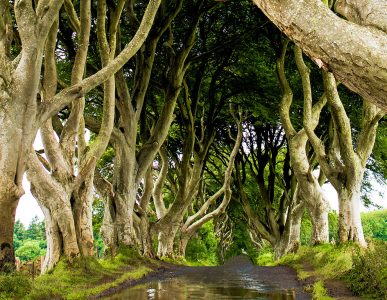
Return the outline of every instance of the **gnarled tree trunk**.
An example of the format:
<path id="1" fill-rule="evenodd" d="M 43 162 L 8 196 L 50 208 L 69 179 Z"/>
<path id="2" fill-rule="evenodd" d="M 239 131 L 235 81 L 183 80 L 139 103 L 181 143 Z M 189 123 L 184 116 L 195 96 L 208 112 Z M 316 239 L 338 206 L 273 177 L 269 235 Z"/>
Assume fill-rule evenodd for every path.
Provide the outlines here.
<path id="1" fill-rule="evenodd" d="M 287 137 L 291 163 L 293 171 L 298 183 L 298 192 L 299 196 L 305 203 L 311 215 L 313 224 L 312 241 L 313 244 L 327 243 L 329 240 L 328 215 L 329 205 L 324 195 L 318 180 L 313 173 L 310 159 L 307 154 L 307 147 L 308 137 L 304 129 L 297 131 L 294 129 L 290 116 L 290 111 L 293 99 L 293 94 L 285 74 L 285 60 L 287 49 L 288 41 L 284 41 L 282 47 L 280 57 L 277 58 L 277 70 L 279 81 L 281 85 L 283 94 L 280 109 L 280 115 L 285 131 Z M 326 105 L 327 100 L 324 95 L 313 107 L 313 113 L 311 117 L 311 125 L 314 129 L 317 126 L 322 108 Z"/>

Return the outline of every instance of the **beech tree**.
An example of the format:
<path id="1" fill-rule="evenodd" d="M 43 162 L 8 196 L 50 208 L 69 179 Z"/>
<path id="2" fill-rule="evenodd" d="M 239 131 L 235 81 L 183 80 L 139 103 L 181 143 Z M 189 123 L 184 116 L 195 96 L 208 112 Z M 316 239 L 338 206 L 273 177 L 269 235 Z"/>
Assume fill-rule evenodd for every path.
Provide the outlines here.
<path id="1" fill-rule="evenodd" d="M 310 71 L 303 61 L 301 48 L 295 48 L 296 63 L 302 79 L 304 94 L 304 127 L 310 141 L 317 155 L 320 166 L 324 174 L 337 191 L 339 200 L 339 238 L 341 243 L 349 241 L 358 242 L 362 247 L 366 245 L 363 232 L 360 215 L 360 196 L 361 186 L 366 165 L 372 151 L 374 144 L 379 120 L 384 116 L 384 112 L 379 109 L 373 104 L 363 99 L 363 113 L 361 130 L 355 142 L 352 136 L 352 130 L 350 122 L 340 98 L 337 88 L 337 84 L 333 74 L 323 70 L 324 87 L 326 96 L 332 119 L 332 128 L 329 148 L 327 148 L 314 131 L 314 123 L 312 115 L 312 104 L 313 100 L 310 82 Z"/>
<path id="2" fill-rule="evenodd" d="M 300 191 L 290 166 L 290 155 L 282 127 L 277 126 L 268 122 L 260 125 L 258 120 L 254 120 L 245 130 L 244 135 L 243 160 L 239 159 L 236 171 L 236 180 L 237 188 L 240 194 L 240 201 L 247 217 L 251 223 L 254 231 L 263 239 L 267 240 L 272 245 L 276 259 L 289 252 L 295 251 L 299 248 L 301 219 L 305 206 L 301 198 Z"/>
<path id="3" fill-rule="evenodd" d="M 359 95 L 386 111 L 387 107 L 387 14 L 387 5 L 384 0 L 363 1 L 357 0 L 339 0 L 335 2 L 335 11 L 348 19 L 346 20 L 337 15 L 324 3 L 329 1 L 313 0 L 252 0 L 275 25 L 293 41 L 320 67 L 333 73 L 337 79 Z"/>
<path id="4" fill-rule="evenodd" d="M 292 170 L 297 180 L 299 197 L 304 201 L 311 215 L 313 224 L 312 243 L 316 244 L 329 242 L 328 214 L 329 208 L 329 204 L 320 186 L 319 177 L 313 174 L 313 166 L 308 155 L 308 136 L 304 128 L 296 130 L 291 120 L 290 115 L 293 98 L 293 93 L 285 73 L 285 59 L 289 41 L 283 41 L 280 57 L 277 60 L 277 70 L 278 76 L 282 90 L 282 100 L 280 106 L 280 115 L 287 139 Z M 324 95 L 313 105 L 310 123 L 311 129 L 314 130 L 318 124 L 321 111 L 327 102 L 326 96 Z"/>
<path id="5" fill-rule="evenodd" d="M 72 104 L 71 112 L 59 134 L 59 142 L 50 119 L 43 125 L 40 130 L 47 159 L 32 152 L 29 157 L 27 174 L 31 184 L 31 190 L 45 214 L 46 228 L 48 239 L 47 253 L 45 263 L 42 269 L 43 272 L 53 268 L 63 254 L 70 260 L 80 254 L 84 256 L 93 256 L 94 250 L 91 217 L 93 197 L 93 180 L 96 160 L 103 154 L 110 138 L 114 120 L 115 96 L 115 82 L 113 75 L 103 85 L 104 100 L 102 125 L 98 135 L 86 148 L 85 132 L 83 116 L 85 100 L 81 99 Z M 107 34 L 105 21 L 107 9 L 104 1 L 98 1 L 97 32 L 103 67 L 114 59 L 116 51 L 116 33 L 125 2 L 121 1 L 114 12 L 109 28 L 110 38 Z M 71 76 L 72 84 L 82 79 L 85 68 L 89 40 L 91 20 L 91 2 L 83 1 L 80 8 L 79 28 L 79 44 L 83 45 L 78 48 Z M 45 52 L 43 88 L 45 99 L 55 94 L 57 87 L 57 77 L 55 53 L 57 26 L 53 26 L 52 33 L 47 41 Z"/>
<path id="6" fill-rule="evenodd" d="M 196 41 L 198 24 L 202 15 L 208 8 L 206 1 L 198 1 L 192 4 L 187 4 L 183 0 L 169 5 L 163 4 L 156 22 L 157 26 L 152 30 L 148 40 L 137 57 L 136 69 L 132 93 L 129 93 L 129 89 L 123 73 L 119 73 L 117 77 L 119 98 L 117 104 L 119 117 L 111 136 L 111 142 L 115 152 L 115 157 L 112 182 L 106 181 L 96 182 L 98 189 L 103 193 L 107 190 L 113 191 L 106 197 L 104 218 L 101 230 L 106 247 L 114 254 L 120 244 L 131 246 L 144 246 L 142 239 L 147 237 L 147 233 L 141 234 L 140 226 L 146 224 L 147 215 L 143 213 L 143 218 L 139 218 L 140 213 L 146 210 L 147 205 L 144 198 L 141 205 L 136 204 L 137 191 L 142 180 L 147 178 L 147 172 L 151 166 L 156 155 L 168 134 L 169 128 L 173 120 L 175 105 L 180 93 L 183 80 L 191 62 L 187 58 Z M 162 91 L 162 95 L 155 95 L 154 101 L 162 97 L 164 101 L 161 110 L 154 113 L 158 115 L 149 135 L 137 149 L 140 139 L 138 132 L 140 118 L 144 118 L 146 110 L 146 96 L 151 97 L 150 87 L 151 75 L 158 76 L 162 84 L 156 87 Z M 173 22 L 183 8 L 187 10 L 189 6 L 192 15 L 187 25 L 186 32 L 175 36 Z M 166 56 L 164 60 L 158 55 L 159 63 L 165 63 L 162 72 L 156 73 L 153 69 L 155 61 L 158 43 L 166 32 L 166 39 L 162 46 Z M 145 247 L 147 256 L 152 256 L 152 247 Z M 180 41 L 174 41 L 178 37 Z M 150 188 L 148 183 L 146 189 Z M 91 121 L 89 126 L 93 126 Z"/>
<path id="7" fill-rule="evenodd" d="M 220 89 L 226 85 L 225 80 L 221 76 L 231 55 L 221 59 L 217 68 L 212 73 L 212 77 L 205 93 L 202 89 L 205 72 L 211 72 L 200 66 L 191 89 L 185 83 L 185 97 L 178 103 L 181 113 L 178 124 L 182 135 L 178 137 L 184 141 L 179 148 L 173 156 L 175 176 L 167 176 L 168 159 L 165 154 L 161 153 L 162 165 L 154 191 L 154 202 L 158 219 L 151 230 L 158 235 L 158 257 L 173 256 L 174 252 L 173 246 L 176 234 L 181 229 L 186 211 L 195 199 L 199 191 L 199 187 L 203 174 L 203 169 L 206 163 L 206 158 L 215 138 L 219 115 L 227 101 L 234 93 L 227 91 Z M 164 202 L 161 190 L 167 181 L 171 188 L 174 199 L 167 209 Z M 225 185 L 208 204 L 216 200 L 226 191 L 229 184 L 229 179 L 225 179 Z M 205 210 L 194 216 L 185 220 L 187 227 L 197 218 L 202 217 Z M 204 99 L 209 103 L 206 110 L 200 111 L 199 107 L 204 104 Z M 227 195 L 224 206 L 228 202 Z M 230 158 L 231 163 L 234 158 Z"/>
<path id="8" fill-rule="evenodd" d="M 229 136 L 234 141 L 234 145 L 228 157 L 226 164 L 226 169 L 223 176 L 223 183 L 219 189 L 213 194 L 204 199 L 199 206 L 199 208 L 186 218 L 180 230 L 179 256 L 180 255 L 184 257 L 187 245 L 191 237 L 207 222 L 215 218 L 224 213 L 231 199 L 232 195 L 231 186 L 232 174 L 234 167 L 234 163 L 240 147 L 241 145 L 243 129 L 242 127 L 243 117 L 241 111 L 237 117 L 235 112 L 231 112 L 236 123 L 237 131 L 236 137 Z M 221 197 L 223 198 L 218 205 L 217 200 Z"/>
<path id="9" fill-rule="evenodd" d="M 43 57 L 49 36 L 53 37 L 58 15 L 64 1 L 40 1 L 35 5 L 30 0 L 16 0 L 12 8 L 9 1 L 1 1 L 0 38 L 1 90 L 1 100 L 0 119 L 1 135 L 0 158 L 1 156 L 0 170 L 2 174 L 0 182 L 0 204 L 1 208 L 0 241 L 1 250 L 0 261 L 0 269 L 3 270 L 4 265 L 14 265 L 13 232 L 15 213 L 19 199 L 24 192 L 21 184 L 26 165 L 27 156 L 30 151 L 38 128 L 61 109 L 75 100 L 81 99 L 92 89 L 105 81 L 121 68 L 137 51 L 145 40 L 152 24 L 161 0 L 150 0 L 145 11 L 137 32 L 120 54 L 97 73 L 84 79 L 82 77 L 83 72 L 78 72 L 71 85 L 57 92 L 51 86 L 48 99 L 41 88 L 42 67 Z M 70 1 L 66 1 L 67 14 L 75 27 L 82 31 L 79 36 L 86 38 L 89 28 L 81 27 L 75 15 L 75 11 L 71 8 Z M 82 54 L 83 57 L 86 50 L 81 50 Z M 82 66 L 83 58 L 79 58 Z M 52 47 L 51 41 L 47 47 Z M 81 48 L 88 46 L 83 44 Z"/>

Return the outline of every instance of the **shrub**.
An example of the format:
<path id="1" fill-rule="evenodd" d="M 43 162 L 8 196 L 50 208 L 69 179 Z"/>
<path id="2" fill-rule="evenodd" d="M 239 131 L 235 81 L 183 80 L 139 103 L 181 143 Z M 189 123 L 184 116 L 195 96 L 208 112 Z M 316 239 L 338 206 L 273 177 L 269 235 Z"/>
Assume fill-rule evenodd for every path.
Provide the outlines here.
<path id="1" fill-rule="evenodd" d="M 190 239 L 187 246 L 186 251 L 186 258 L 188 261 L 192 261 L 207 265 L 218 265 L 218 260 L 216 255 L 216 251 L 218 244 L 218 240 L 214 232 L 214 226 L 212 221 L 209 221 L 202 226 L 199 231 L 197 235 Z"/>
<path id="2" fill-rule="evenodd" d="M 19 257 L 21 261 L 25 262 L 34 260 L 38 257 L 44 255 L 46 249 L 42 248 L 41 247 L 41 241 L 37 240 L 27 240 L 17 249 L 15 253 L 17 257 Z"/>
<path id="3" fill-rule="evenodd" d="M 273 249 L 271 246 L 268 242 L 264 242 L 262 247 L 258 252 L 257 258 L 256 256 L 255 259 L 255 264 L 257 265 L 264 266 L 273 265 L 274 263 L 274 254 Z"/>
<path id="4" fill-rule="evenodd" d="M 372 299 L 387 299 L 387 262 L 385 254 L 387 253 L 387 242 L 375 241 L 374 244 L 370 244 L 368 251 L 363 251 L 358 250 L 353 262 L 353 267 L 349 272 L 347 278 L 350 284 L 350 288 L 356 295 L 364 295 Z"/>
<path id="5" fill-rule="evenodd" d="M 333 300 L 333 298 L 332 298 L 327 295 L 327 291 L 322 280 L 321 282 L 321 280 L 314 283 L 313 288 L 313 293 L 312 295 L 314 300 Z"/>

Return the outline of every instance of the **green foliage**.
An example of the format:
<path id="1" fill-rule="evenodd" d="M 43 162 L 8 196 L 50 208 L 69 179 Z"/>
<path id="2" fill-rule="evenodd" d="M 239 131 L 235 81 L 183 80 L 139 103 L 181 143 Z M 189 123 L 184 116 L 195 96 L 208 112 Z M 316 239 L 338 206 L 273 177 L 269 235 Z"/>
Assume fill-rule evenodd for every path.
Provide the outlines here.
<path id="1" fill-rule="evenodd" d="M 387 259 L 385 254 L 387 253 L 387 242 L 377 241 L 368 246 L 370 247 L 365 251 L 361 251 L 358 249 L 354 258 L 353 267 L 349 272 L 346 279 L 349 281 L 351 290 L 356 294 L 371 299 L 387 299 Z"/>
<path id="2" fill-rule="evenodd" d="M 329 299 L 324 292 L 323 281 L 328 279 L 332 279 L 336 280 L 341 279 L 347 281 L 352 291 L 357 294 L 368 299 L 386 299 L 387 295 L 387 260 L 385 254 L 387 251 L 387 243 L 382 241 L 375 241 L 370 243 L 367 249 L 360 248 L 356 245 L 350 244 L 340 246 L 336 246 L 329 244 L 312 247 L 301 247 L 299 251 L 295 254 L 289 254 L 281 258 L 278 264 L 284 264 L 289 265 L 296 269 L 300 280 L 313 276 L 321 281 L 315 284 L 313 290 L 313 299 Z"/>
<path id="3" fill-rule="evenodd" d="M 259 249 L 257 258 L 256 256 L 255 259 L 255 264 L 261 266 L 269 266 L 274 264 L 274 253 L 272 247 L 268 242 L 264 241 L 261 249 Z"/>
<path id="4" fill-rule="evenodd" d="M 248 232 L 246 220 L 243 219 L 243 212 L 239 210 L 235 205 L 234 207 L 231 216 L 235 225 L 233 229 L 233 242 L 227 251 L 225 257 L 226 260 L 232 257 L 246 253 L 252 261 L 256 261 L 259 255 L 259 251 L 254 245 L 251 240 Z"/>
<path id="5" fill-rule="evenodd" d="M 336 211 L 330 211 L 328 215 L 329 236 L 329 240 L 334 243 L 334 242 L 338 241 L 338 215 Z"/>
<path id="6" fill-rule="evenodd" d="M 387 210 L 377 210 L 379 211 L 375 211 L 364 213 L 361 215 L 364 233 L 366 237 L 383 241 L 387 242 Z"/>
<path id="7" fill-rule="evenodd" d="M 305 210 L 303 215 L 302 217 L 301 224 L 300 239 L 301 245 L 310 245 L 311 241 L 311 237 L 313 229 L 312 221 L 310 216 L 308 212 Z"/>
<path id="8" fill-rule="evenodd" d="M 104 252 L 104 246 L 100 231 L 103 219 L 104 209 L 104 204 L 102 199 L 100 198 L 95 198 L 94 203 L 93 201 L 92 220 L 94 243 L 95 251 L 98 257 L 102 257 Z"/>
<path id="9" fill-rule="evenodd" d="M 217 252 L 218 240 L 214 232 L 214 226 L 212 220 L 203 225 L 196 236 L 190 239 L 187 246 L 186 251 L 186 259 L 191 262 L 193 261 L 198 262 L 205 265 L 217 265 L 218 263 Z"/>
<path id="10" fill-rule="evenodd" d="M 20 258 L 21 262 L 31 261 L 35 260 L 37 257 L 46 255 L 45 254 L 45 248 L 41 248 L 41 241 L 37 240 L 27 240 L 23 242 L 23 244 L 15 251 L 15 255 Z"/>
<path id="11" fill-rule="evenodd" d="M 26 238 L 26 230 L 23 223 L 19 220 L 18 219 L 15 223 L 14 230 L 14 248 L 17 249 L 18 249 Z"/>
<path id="12" fill-rule="evenodd" d="M 45 251 L 47 247 L 45 229 L 45 225 L 44 221 L 39 221 L 38 217 L 34 217 L 26 229 L 21 221 L 17 220 L 15 223 L 14 232 L 14 241 L 15 255 L 23 262 L 34 260 L 38 257 L 45 255 Z"/>
<path id="13" fill-rule="evenodd" d="M 355 246 L 349 245 L 337 246 L 328 244 L 311 247 L 302 246 L 296 254 L 289 254 L 281 258 L 278 263 L 281 264 L 296 265 L 296 269 L 302 270 L 301 266 L 308 264 L 313 267 L 315 271 L 322 279 L 331 278 L 340 278 L 350 270 L 352 266 L 352 260 L 353 250 Z"/>
<path id="14" fill-rule="evenodd" d="M 32 288 L 32 283 L 30 279 L 25 275 L 16 273 L 13 273 L 8 275 L 0 275 L 0 300 L 11 299 L 19 299 L 29 293 Z"/>
<path id="15" fill-rule="evenodd" d="M 31 221 L 26 231 L 26 237 L 27 239 L 36 240 L 46 240 L 45 225 L 44 221 L 40 221 L 36 215 Z"/>

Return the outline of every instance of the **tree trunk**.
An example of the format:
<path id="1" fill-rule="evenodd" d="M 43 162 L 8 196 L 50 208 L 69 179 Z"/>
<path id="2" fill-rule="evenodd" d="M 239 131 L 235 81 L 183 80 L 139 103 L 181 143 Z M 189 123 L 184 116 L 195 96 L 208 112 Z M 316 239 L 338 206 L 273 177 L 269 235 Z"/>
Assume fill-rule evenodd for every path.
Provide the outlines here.
<path id="1" fill-rule="evenodd" d="M 182 233 L 181 237 L 180 237 L 178 253 L 179 253 L 179 256 L 185 258 L 186 253 L 186 249 L 189 241 L 191 239 L 192 235 L 188 234 L 184 234 Z"/>
<path id="2" fill-rule="evenodd" d="M 106 256 L 111 255 L 109 256 L 113 257 L 117 254 L 118 246 L 117 232 L 114 223 L 116 216 L 114 203 L 112 197 L 106 197 L 104 203 L 104 210 L 103 219 L 100 231 L 101 235 L 104 245 L 105 249 L 104 251 Z"/>
<path id="3" fill-rule="evenodd" d="M 94 187 L 93 183 L 94 171 L 91 171 L 84 180 L 79 189 L 73 193 L 73 197 L 75 198 L 75 202 L 73 206 L 75 228 L 77 234 L 78 244 L 80 248 L 80 251 L 83 256 L 94 256 L 94 241 L 92 223 L 92 204 L 94 199 L 93 196 L 93 191 Z M 92 168 L 94 169 L 94 165 Z"/>
<path id="4" fill-rule="evenodd" d="M 152 236 L 151 236 L 149 220 L 147 215 L 146 215 L 142 217 L 141 218 L 139 226 L 141 237 L 140 235 L 141 240 L 142 252 L 143 256 L 149 258 L 153 258 L 155 257 L 153 249 Z"/>
<path id="5" fill-rule="evenodd" d="M 172 226 L 166 226 L 160 229 L 158 235 L 158 243 L 157 256 L 160 258 L 164 257 L 173 258 L 174 256 L 174 241 L 178 228 L 178 226 L 170 225 Z"/>
<path id="6" fill-rule="evenodd" d="M 312 229 L 312 244 L 315 245 L 321 244 L 329 242 L 329 237 L 328 214 L 328 206 L 322 202 L 317 203 L 313 206 L 308 205 L 308 210 L 310 214 L 312 221 L 313 228 Z"/>
<path id="7" fill-rule="evenodd" d="M 272 245 L 274 253 L 274 258 L 275 260 L 279 260 L 280 258 L 286 254 L 287 254 L 287 250 L 289 245 L 289 236 L 287 235 L 285 236 L 283 236 L 273 244 Z"/>
<path id="8" fill-rule="evenodd" d="M 49 209 L 44 206 L 40 206 L 42 210 L 45 217 L 45 225 L 47 245 L 46 254 L 43 264 L 41 268 L 41 272 L 42 274 L 54 268 L 55 264 L 59 261 L 62 254 L 63 244 L 63 239 L 57 222 L 54 221 L 50 212 Z"/>
<path id="9" fill-rule="evenodd" d="M 349 88 L 383 109 L 387 110 L 387 60 L 387 38 L 386 33 L 366 26 L 360 26 L 340 18 L 325 5 L 323 1 L 291 0 L 253 0 L 256 5 L 264 12 L 273 23 L 300 47 L 313 60 L 321 67 L 334 73 L 337 78 Z M 384 16 L 383 5 L 373 7 L 375 11 L 380 10 Z"/>
<path id="10" fill-rule="evenodd" d="M 298 192 L 299 196 L 305 204 L 312 218 L 313 227 L 312 238 L 312 243 L 314 244 L 329 243 L 328 213 L 329 205 L 324 195 L 321 187 L 317 179 L 310 170 L 310 166 L 306 152 L 306 144 L 307 138 L 305 132 L 296 134 L 298 135 L 290 140 L 289 145 L 292 165 L 298 184 Z"/>
<path id="11" fill-rule="evenodd" d="M 344 243 L 350 241 L 357 242 L 362 246 L 366 246 L 367 244 L 364 237 L 363 229 L 361 221 L 360 208 L 360 196 L 361 184 L 363 176 L 362 175 L 358 178 L 354 177 L 351 179 L 349 179 L 349 185 L 344 187 L 340 190 L 338 194 L 339 200 L 339 239 L 340 243 Z"/>
<path id="12" fill-rule="evenodd" d="M 46 256 L 42 270 L 43 272 L 51 270 L 58 262 L 62 255 L 71 262 L 76 257 L 81 255 L 81 248 L 79 242 L 80 238 L 78 237 L 74 217 L 74 213 L 71 204 L 71 192 L 65 191 L 61 189 L 56 191 L 51 189 L 48 194 L 43 194 L 43 190 L 33 185 L 31 180 L 31 192 L 37 200 L 45 216 L 47 244 L 47 249 Z"/>
<path id="13" fill-rule="evenodd" d="M 123 193 L 116 192 L 114 197 L 108 197 L 105 204 L 103 223 L 101 227 L 101 234 L 105 247 L 105 254 L 115 256 L 120 245 L 131 247 L 136 246 L 135 232 L 133 224 L 133 209 L 130 204 L 130 202 L 135 202 L 136 193 L 136 189 L 131 189 L 131 192 Z M 130 197 L 134 197 L 134 201 L 130 201 Z"/>
<path id="14" fill-rule="evenodd" d="M 0 194 L 0 217 L 1 221 L 0 232 L 0 272 L 9 272 L 15 269 L 15 260 L 13 242 L 13 232 L 15 220 L 16 209 L 19 199 L 14 193 L 10 192 L 5 192 L 1 191 Z"/>

